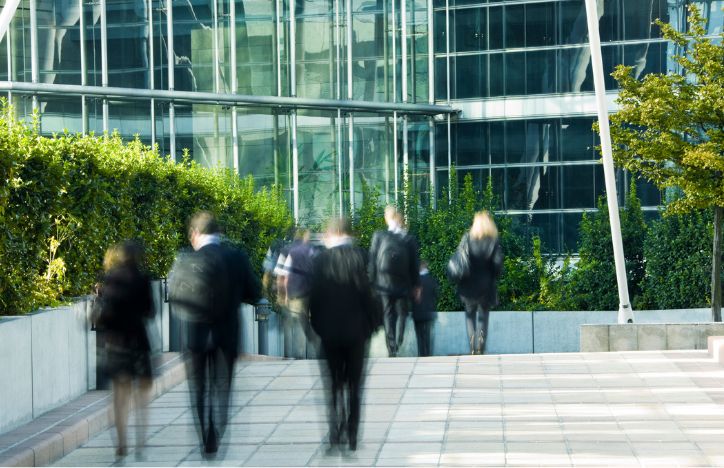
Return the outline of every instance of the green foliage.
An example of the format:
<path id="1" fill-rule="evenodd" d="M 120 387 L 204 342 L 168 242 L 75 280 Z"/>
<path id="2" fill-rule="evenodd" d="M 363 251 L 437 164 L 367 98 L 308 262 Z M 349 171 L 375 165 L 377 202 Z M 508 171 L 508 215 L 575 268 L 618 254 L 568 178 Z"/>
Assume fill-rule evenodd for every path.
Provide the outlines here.
<path id="1" fill-rule="evenodd" d="M 158 278 L 166 274 L 178 249 L 186 243 L 185 223 L 188 216 L 198 209 L 207 209 L 217 213 L 229 240 L 244 247 L 258 268 L 268 245 L 291 225 L 291 219 L 280 191 L 275 188 L 256 191 L 252 178 L 240 179 L 229 170 L 206 170 L 187 158 L 179 164 L 159 156 L 156 150 L 145 146 L 138 140 L 125 143 L 115 134 L 103 138 L 65 133 L 51 138 L 41 137 L 35 128 L 13 120 L 10 108 L 3 106 L 4 119 L 0 121 L 0 274 L 0 314 L 18 314 L 56 303 L 61 299 L 88 293 L 96 280 L 105 250 L 113 243 L 130 238 L 141 238 L 147 246 L 149 272 Z"/>
<path id="2" fill-rule="evenodd" d="M 666 215 L 652 222 L 648 230 L 644 244 L 645 264 L 645 275 L 643 279 L 643 297 L 637 307 L 651 309 L 664 309 L 698 307 L 704 307 L 709 304 L 710 294 L 710 275 L 707 270 L 711 268 L 712 218 L 709 211 L 698 210 L 690 213 L 678 215 Z"/>
<path id="3" fill-rule="evenodd" d="M 571 270 L 571 278 L 567 285 L 568 290 L 566 307 L 578 310 L 618 310 L 619 303 L 608 208 L 605 198 L 601 197 L 598 203 L 598 212 L 584 213 L 580 228 L 579 252 L 580 258 L 575 269 Z M 647 231 L 640 202 L 637 195 L 635 181 L 632 180 L 625 206 L 620 211 L 620 220 L 630 300 L 635 303 L 641 294 L 641 285 L 644 273 L 644 238 Z"/>
<path id="4" fill-rule="evenodd" d="M 680 33 L 673 26 L 658 21 L 664 37 L 674 43 L 683 53 L 672 58 L 681 68 L 681 73 L 647 75 L 640 81 L 631 76 L 632 67 L 619 66 L 613 74 L 620 87 L 618 102 L 620 110 L 611 116 L 611 134 L 614 145 L 614 157 L 617 163 L 655 183 L 662 189 L 673 187 L 681 190 L 683 196 L 671 203 L 667 209 L 681 212 L 724 205 L 724 97 L 724 41 L 706 38 L 706 22 L 696 5 L 689 7 L 689 34 Z"/>

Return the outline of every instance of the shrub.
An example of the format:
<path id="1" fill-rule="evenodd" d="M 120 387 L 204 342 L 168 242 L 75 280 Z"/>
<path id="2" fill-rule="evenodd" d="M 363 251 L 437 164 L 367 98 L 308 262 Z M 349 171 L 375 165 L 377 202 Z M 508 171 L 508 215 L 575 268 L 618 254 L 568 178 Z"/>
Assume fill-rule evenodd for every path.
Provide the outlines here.
<path id="1" fill-rule="evenodd" d="M 15 121 L 9 108 L 3 104 L 3 118 L 0 122 L 0 274 L 0 315 L 19 314 L 56 303 L 64 298 L 88 293 L 97 278 L 104 252 L 108 246 L 123 239 L 136 238 L 143 240 L 147 248 L 149 272 L 157 278 L 166 275 L 179 248 L 186 244 L 185 224 L 188 216 L 198 209 L 207 209 L 217 213 L 230 241 L 245 248 L 257 269 L 271 240 L 280 236 L 291 224 L 291 218 L 280 191 L 275 188 L 255 191 L 253 178 L 241 179 L 229 170 L 203 168 L 187 158 L 180 164 L 159 156 L 156 149 L 145 146 L 139 141 L 123 142 L 117 134 L 105 137 L 86 136 L 66 133 L 49 138 L 40 136 L 36 126 Z"/>

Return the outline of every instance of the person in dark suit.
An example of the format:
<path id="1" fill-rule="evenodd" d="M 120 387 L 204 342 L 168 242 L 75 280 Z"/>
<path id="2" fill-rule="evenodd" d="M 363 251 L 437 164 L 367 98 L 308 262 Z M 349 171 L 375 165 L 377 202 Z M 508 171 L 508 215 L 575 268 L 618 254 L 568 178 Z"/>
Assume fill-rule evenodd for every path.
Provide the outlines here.
<path id="1" fill-rule="evenodd" d="M 469 231 L 463 235 L 455 255 L 448 264 L 448 274 L 457 284 L 458 293 L 465 307 L 467 331 L 471 350 L 471 354 L 484 354 L 487 337 L 490 309 L 496 306 L 498 302 L 497 289 L 497 281 L 502 272 L 504 256 L 499 240 L 498 231 L 492 216 L 486 211 L 482 211 L 475 214 L 472 226 Z"/>
<path id="2" fill-rule="evenodd" d="M 320 338 L 329 373 L 328 391 L 329 399 L 329 442 L 334 447 L 341 445 L 346 437 L 350 450 L 356 450 L 360 415 L 361 389 L 364 370 L 364 357 L 368 341 L 373 332 L 381 323 L 381 317 L 372 293 L 366 269 L 367 257 L 364 250 L 354 245 L 348 220 L 342 219 L 333 219 L 328 224 L 325 240 L 326 249 L 315 257 L 309 300 L 312 327 Z"/>
<path id="3" fill-rule="evenodd" d="M 416 290 L 412 310 L 412 314 L 414 322 L 417 341 L 418 356 L 431 356 L 432 350 L 432 332 L 437 315 L 436 309 L 439 287 L 437 281 L 429 272 L 427 263 L 422 260 L 420 270 L 420 287 Z"/>
<path id="4" fill-rule="evenodd" d="M 227 423 L 234 366 L 239 350 L 239 336 L 240 332 L 239 309 L 242 302 L 253 304 L 261 298 L 261 286 L 246 254 L 241 250 L 222 242 L 220 226 L 210 212 L 201 211 L 191 218 L 188 231 L 189 239 L 194 251 L 178 257 L 170 278 L 170 301 L 183 311 L 182 316 L 187 323 L 187 345 L 188 349 L 187 370 L 196 424 L 205 454 L 216 454 Z"/>
<path id="5" fill-rule="evenodd" d="M 396 357 L 402 345 L 409 306 L 409 301 L 419 284 L 419 249 L 416 239 L 406 231 L 403 217 L 393 205 L 386 207 L 384 216 L 388 229 L 376 231 L 373 236 L 370 248 L 370 261 L 368 267 L 368 274 L 382 303 L 386 341 L 389 357 Z"/>
<path id="6" fill-rule="evenodd" d="M 151 291 L 150 277 L 143 271 L 143 246 L 135 241 L 127 241 L 108 248 L 103 263 L 105 271 L 94 306 L 93 319 L 104 340 L 104 369 L 112 380 L 114 413 L 117 436 L 117 446 L 116 455 L 121 458 L 127 454 L 127 425 L 131 396 L 133 392 L 133 382 L 137 381 L 136 407 L 137 417 L 140 422 L 136 436 L 137 455 L 145 442 L 145 430 L 147 415 L 145 409 L 152 387 L 151 348 L 146 329 L 146 322 L 152 318 L 155 312 Z"/>

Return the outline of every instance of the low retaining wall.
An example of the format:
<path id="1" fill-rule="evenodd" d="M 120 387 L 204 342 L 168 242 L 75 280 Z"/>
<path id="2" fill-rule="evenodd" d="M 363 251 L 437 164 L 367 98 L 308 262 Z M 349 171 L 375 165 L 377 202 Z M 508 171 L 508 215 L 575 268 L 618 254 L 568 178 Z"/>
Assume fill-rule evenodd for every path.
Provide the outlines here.
<path id="1" fill-rule="evenodd" d="M 703 322 L 699 323 L 632 324 L 586 325 L 581 326 L 580 349 L 585 352 L 627 351 L 646 350 L 666 350 L 707 349 L 707 340 L 709 336 L 724 336 L 724 323 Z"/>

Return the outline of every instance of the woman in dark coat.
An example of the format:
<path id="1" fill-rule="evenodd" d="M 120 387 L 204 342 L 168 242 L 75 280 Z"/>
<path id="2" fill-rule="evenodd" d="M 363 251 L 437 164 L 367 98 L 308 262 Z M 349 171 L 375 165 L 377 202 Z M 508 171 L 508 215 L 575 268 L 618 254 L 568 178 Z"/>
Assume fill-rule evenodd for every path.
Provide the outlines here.
<path id="1" fill-rule="evenodd" d="M 503 261 L 503 253 L 498 237 L 498 230 L 490 214 L 486 211 L 482 211 L 475 214 L 472 226 L 469 232 L 464 234 L 459 245 L 456 253 L 448 264 L 448 275 L 458 284 L 458 293 L 465 307 L 467 331 L 470 345 L 471 354 L 484 354 L 490 310 L 498 304 L 497 289 L 497 281 L 502 271 Z"/>
<path id="2" fill-rule="evenodd" d="M 98 300 L 100 305 L 97 309 L 96 325 L 103 332 L 105 343 L 105 370 L 112 379 L 115 422 L 117 434 L 117 456 L 124 456 L 127 452 L 127 425 L 130 400 L 135 380 L 138 387 L 136 402 L 136 407 L 141 420 L 138 428 L 137 445 L 142 445 L 144 441 L 145 409 L 152 385 L 152 378 L 150 354 L 150 344 L 146 329 L 146 321 L 152 318 L 154 313 L 150 279 L 142 270 L 143 248 L 137 243 L 129 241 L 111 247 L 107 252 L 104 259 L 105 273 L 98 292 Z"/>
<path id="3" fill-rule="evenodd" d="M 330 444 L 335 447 L 347 439 L 350 450 L 356 450 L 360 413 L 361 387 L 363 377 L 364 357 L 367 343 L 374 330 L 381 325 L 381 314 L 373 298 L 367 272 L 367 260 L 366 251 L 354 245 L 350 232 L 349 222 L 343 219 L 333 219 L 329 223 L 325 239 L 326 250 L 322 251 L 315 259 L 310 295 L 310 311 L 312 327 L 319 336 L 330 374 L 329 403 Z"/>

